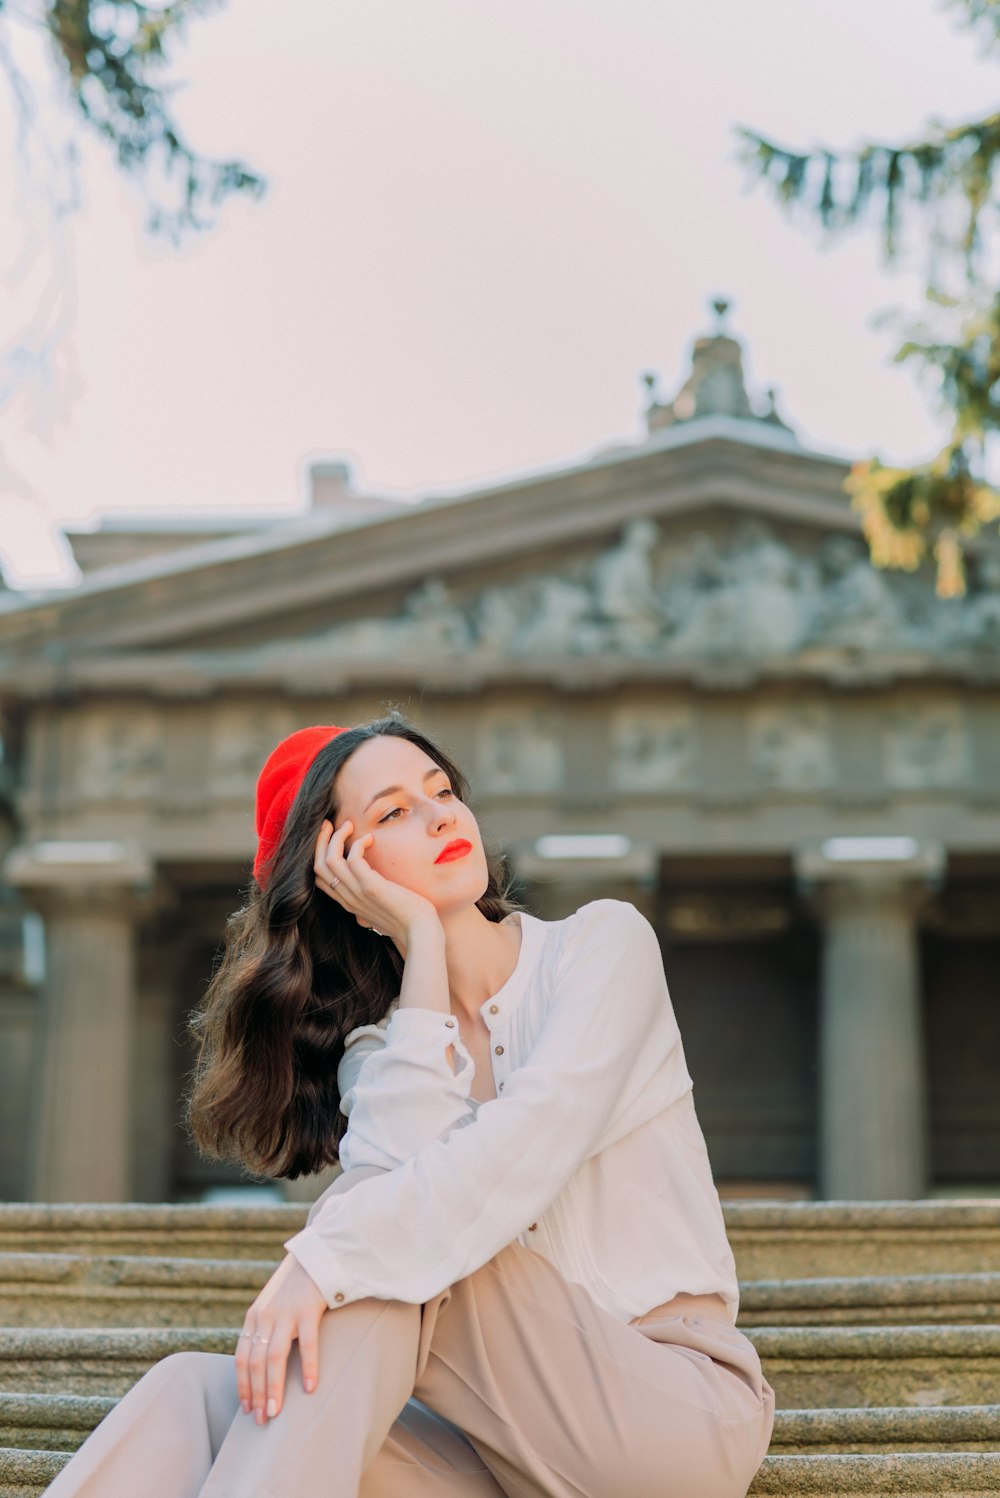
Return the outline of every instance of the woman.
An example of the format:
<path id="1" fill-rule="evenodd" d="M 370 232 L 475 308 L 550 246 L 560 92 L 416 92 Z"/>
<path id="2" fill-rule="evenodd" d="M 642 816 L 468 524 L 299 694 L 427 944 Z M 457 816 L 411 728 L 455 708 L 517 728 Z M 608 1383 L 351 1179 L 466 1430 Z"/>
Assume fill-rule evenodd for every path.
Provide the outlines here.
<path id="1" fill-rule="evenodd" d="M 258 779 L 255 876 L 246 907 L 231 919 L 226 952 L 193 1023 L 201 1049 L 187 1106 L 199 1146 L 270 1178 L 313 1172 L 338 1158 L 344 1171 L 321 1196 L 246 1315 L 234 1357 L 186 1352 L 163 1359 L 118 1403 L 48 1490 L 57 1498 L 194 1498 L 420 1498 L 446 1494 L 474 1498 L 742 1498 L 770 1442 L 775 1400 L 751 1341 L 735 1327 L 738 1285 L 653 928 L 630 903 L 597 898 L 562 920 L 542 921 L 510 900 L 487 856 L 459 768 L 397 713 L 360 726 L 304 728 L 276 747 Z"/>

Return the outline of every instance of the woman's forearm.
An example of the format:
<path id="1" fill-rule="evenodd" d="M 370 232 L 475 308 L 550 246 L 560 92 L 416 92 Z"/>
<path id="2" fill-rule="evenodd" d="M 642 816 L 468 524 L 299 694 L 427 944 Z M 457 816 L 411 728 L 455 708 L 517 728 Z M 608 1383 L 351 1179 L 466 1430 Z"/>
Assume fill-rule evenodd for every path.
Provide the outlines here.
<path id="1" fill-rule="evenodd" d="M 445 937 L 440 921 L 436 919 L 418 921 L 408 930 L 404 970 L 398 1002 L 399 1007 L 417 1007 L 437 1010 L 444 1014 L 450 1014 L 449 988 L 445 955 Z M 454 1047 L 449 1045 L 445 1053 L 453 1074 L 458 1069 Z"/>
<path id="2" fill-rule="evenodd" d="M 445 936 L 440 921 L 435 919 L 417 921 L 408 930 L 404 969 L 398 1003 L 400 1007 L 417 1007 L 437 1010 L 447 1015 L 451 1012 L 445 950 Z"/>

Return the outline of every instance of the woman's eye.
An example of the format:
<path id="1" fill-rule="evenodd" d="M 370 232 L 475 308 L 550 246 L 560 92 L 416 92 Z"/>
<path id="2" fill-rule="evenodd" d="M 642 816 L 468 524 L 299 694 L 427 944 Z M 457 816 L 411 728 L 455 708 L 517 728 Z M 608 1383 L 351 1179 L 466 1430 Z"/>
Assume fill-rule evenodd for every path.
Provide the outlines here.
<path id="1" fill-rule="evenodd" d="M 398 807 L 391 810 L 378 820 L 381 823 L 394 819 L 398 813 L 403 809 Z M 434 795 L 439 796 L 453 796 L 455 792 L 449 787 L 443 787 Z"/>

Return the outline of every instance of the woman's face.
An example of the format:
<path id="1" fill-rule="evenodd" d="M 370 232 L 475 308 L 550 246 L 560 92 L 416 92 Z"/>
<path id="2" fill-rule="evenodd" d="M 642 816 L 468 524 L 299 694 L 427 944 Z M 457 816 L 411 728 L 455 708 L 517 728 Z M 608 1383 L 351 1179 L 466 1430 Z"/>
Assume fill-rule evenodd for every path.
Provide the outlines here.
<path id="1" fill-rule="evenodd" d="M 419 747 L 405 738 L 381 736 L 360 745 L 340 767 L 335 784 L 338 829 L 348 818 L 353 823 L 344 845 L 347 853 L 356 838 L 371 832 L 373 839 L 363 855 L 369 866 L 384 877 L 426 897 L 438 908 L 478 901 L 487 889 L 489 874 L 478 825 L 470 809 L 456 796 L 447 773 Z M 435 862 L 446 846 L 462 838 L 472 847 L 462 856 Z"/>

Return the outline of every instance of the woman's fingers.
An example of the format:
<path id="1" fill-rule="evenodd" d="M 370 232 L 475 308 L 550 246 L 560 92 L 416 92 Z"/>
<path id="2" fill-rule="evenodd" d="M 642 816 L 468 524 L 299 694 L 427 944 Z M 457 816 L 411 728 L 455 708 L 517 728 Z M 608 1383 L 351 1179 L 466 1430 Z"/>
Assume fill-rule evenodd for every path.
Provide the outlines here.
<path id="1" fill-rule="evenodd" d="M 326 893 L 335 894 L 334 880 L 342 880 L 344 876 L 344 862 L 343 845 L 351 823 L 346 821 L 338 828 L 334 829 L 331 822 L 324 820 L 314 849 L 314 872 L 317 882 Z"/>
<path id="2" fill-rule="evenodd" d="M 353 831 L 353 823 L 348 818 L 335 830 L 329 820 L 324 821 L 315 846 L 314 873 L 317 887 L 333 898 L 357 918 L 360 924 L 368 929 L 379 924 L 379 917 L 363 919 L 358 909 L 364 907 L 366 895 L 371 896 L 371 878 L 376 872 L 367 864 L 366 855 L 374 841 L 374 834 L 370 832 L 354 839 L 347 854 L 343 850 L 348 832 Z M 381 920 L 384 925 L 386 917 L 382 916 Z"/>
<path id="3" fill-rule="evenodd" d="M 303 1387 L 307 1393 L 312 1393 L 318 1385 L 319 1369 L 318 1335 L 319 1327 L 319 1318 L 304 1317 L 300 1323 L 298 1333 L 299 1349 Z"/>
<path id="4" fill-rule="evenodd" d="M 266 1418 L 268 1360 L 274 1328 L 259 1328 L 250 1344 L 249 1370 L 250 1374 L 250 1397 L 254 1417 L 258 1424 L 263 1424 Z"/>
<path id="5" fill-rule="evenodd" d="M 276 1327 L 272 1335 L 267 1351 L 266 1365 L 265 1416 L 269 1419 L 275 1417 L 280 1411 L 283 1405 L 285 1381 L 288 1358 L 293 1338 L 289 1330 L 282 1327 Z"/>
<path id="6" fill-rule="evenodd" d="M 367 873 L 372 873 L 363 856 L 374 840 L 372 832 L 354 840 L 348 853 L 342 852 L 348 830 L 353 829 L 353 825 L 348 819 L 326 839 L 324 846 L 318 839 L 314 870 L 318 881 L 325 890 L 343 895 L 353 895 L 356 900 L 362 891 L 360 870 L 364 868 Z"/>
<path id="7" fill-rule="evenodd" d="M 356 871 L 362 867 L 371 872 L 363 857 L 373 841 L 373 833 L 367 833 L 362 837 L 355 840 L 346 856 L 346 863 L 349 870 Z"/>
<path id="8" fill-rule="evenodd" d="M 249 1366 L 250 1358 L 251 1339 L 255 1329 L 250 1323 L 245 1323 L 237 1344 L 235 1356 L 238 1395 L 243 1413 L 249 1413 L 252 1408 L 251 1385 Z"/>

